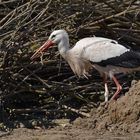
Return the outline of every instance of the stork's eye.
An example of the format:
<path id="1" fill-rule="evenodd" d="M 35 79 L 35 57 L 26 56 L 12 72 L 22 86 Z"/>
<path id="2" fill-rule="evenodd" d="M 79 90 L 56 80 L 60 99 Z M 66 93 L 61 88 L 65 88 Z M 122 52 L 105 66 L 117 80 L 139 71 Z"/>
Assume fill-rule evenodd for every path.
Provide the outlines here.
<path id="1" fill-rule="evenodd" d="M 55 38 L 56 35 L 52 35 L 51 39 L 52 37 L 52 39 Z"/>

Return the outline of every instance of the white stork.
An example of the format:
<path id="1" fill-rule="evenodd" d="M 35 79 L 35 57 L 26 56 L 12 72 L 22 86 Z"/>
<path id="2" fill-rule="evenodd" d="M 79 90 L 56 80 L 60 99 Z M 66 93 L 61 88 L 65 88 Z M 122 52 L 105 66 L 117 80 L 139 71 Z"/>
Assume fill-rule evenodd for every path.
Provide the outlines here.
<path id="1" fill-rule="evenodd" d="M 100 37 L 90 37 L 82 39 L 76 43 L 76 45 L 72 48 L 70 48 L 69 41 L 69 37 L 66 31 L 64 30 L 54 30 L 50 35 L 48 40 L 38 49 L 36 51 L 31 58 L 32 59 L 33 59 L 37 57 L 41 54 L 41 52 L 54 45 L 54 44 L 58 45 L 58 49 L 63 58 L 67 61 L 71 68 L 74 73 L 80 77 L 83 74 L 86 78 L 88 75 L 88 73 L 91 68 L 95 68 L 100 73 L 104 80 L 105 92 L 104 94 L 105 98 L 105 102 L 108 101 L 109 92 L 107 84 L 107 77 L 109 76 L 115 82 L 117 89 L 115 93 L 112 98 L 112 99 L 116 99 L 117 94 L 121 91 L 121 87 L 114 75 L 118 73 L 126 73 L 140 70 L 140 53 L 137 52 L 125 47 L 122 45 L 118 44 L 118 42 L 114 40 L 106 38 Z"/>

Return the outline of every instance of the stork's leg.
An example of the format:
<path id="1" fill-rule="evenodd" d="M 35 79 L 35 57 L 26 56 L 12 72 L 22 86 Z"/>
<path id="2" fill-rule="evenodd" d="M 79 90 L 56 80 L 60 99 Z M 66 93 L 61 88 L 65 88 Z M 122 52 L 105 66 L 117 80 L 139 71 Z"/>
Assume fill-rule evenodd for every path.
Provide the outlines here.
<path id="1" fill-rule="evenodd" d="M 104 74 L 103 77 L 104 84 L 105 90 L 104 96 L 105 98 L 105 102 L 107 102 L 109 97 L 109 92 L 107 82 L 107 75 Z"/>
<path id="2" fill-rule="evenodd" d="M 116 85 L 117 89 L 117 90 L 111 99 L 116 99 L 116 97 L 121 90 L 122 88 L 115 76 L 112 76 L 112 78 Z"/>

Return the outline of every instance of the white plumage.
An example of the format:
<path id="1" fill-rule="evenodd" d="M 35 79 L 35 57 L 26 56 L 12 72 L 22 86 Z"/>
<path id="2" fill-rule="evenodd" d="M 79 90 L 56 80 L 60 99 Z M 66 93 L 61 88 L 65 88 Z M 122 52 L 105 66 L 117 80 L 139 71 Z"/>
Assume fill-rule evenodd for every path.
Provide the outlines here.
<path id="1" fill-rule="evenodd" d="M 73 51 L 72 52 L 77 54 L 77 56 L 78 56 L 85 59 L 89 60 L 93 62 L 99 62 L 103 60 L 108 60 L 106 59 L 114 57 L 119 56 L 124 53 L 128 51 L 130 51 L 130 49 L 128 49 L 123 46 L 119 44 L 118 43 L 117 41 L 105 38 L 97 37 L 89 37 L 91 38 L 86 38 L 82 39 L 76 43 L 76 45 L 69 51 Z"/>
<path id="2" fill-rule="evenodd" d="M 53 45 L 56 44 L 58 45 L 58 49 L 63 58 L 68 62 L 73 72 L 79 76 L 84 75 L 86 78 L 88 75 L 88 73 L 90 69 L 94 68 L 99 71 L 104 80 L 105 90 L 105 101 L 108 101 L 108 95 L 109 93 L 106 80 L 108 76 L 113 79 L 117 87 L 117 90 L 112 98 L 113 99 L 115 99 L 117 95 L 120 91 L 121 87 L 119 83 L 115 77 L 114 74 L 119 73 L 124 73 L 131 72 L 135 70 L 140 70 L 140 53 L 136 52 L 133 51 L 127 48 L 120 44 L 119 45 L 117 41 L 111 39 L 100 37 L 91 37 L 82 39 L 76 43 L 74 47 L 70 49 L 68 33 L 64 30 L 57 30 L 53 32 L 52 32 L 47 42 L 46 42 L 35 52 L 31 58 L 32 59 L 33 59 L 38 56 L 41 52 Z"/>

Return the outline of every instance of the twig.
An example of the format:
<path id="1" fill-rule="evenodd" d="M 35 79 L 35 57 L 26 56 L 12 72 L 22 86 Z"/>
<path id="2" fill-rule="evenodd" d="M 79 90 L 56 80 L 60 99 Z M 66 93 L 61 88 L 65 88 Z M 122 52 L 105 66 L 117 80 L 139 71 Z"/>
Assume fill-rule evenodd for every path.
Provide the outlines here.
<path id="1" fill-rule="evenodd" d="M 90 117 L 90 114 L 82 112 L 76 109 L 69 107 L 65 105 L 62 105 L 62 107 L 66 109 L 71 110 L 71 111 L 81 115 L 85 117 Z"/>

